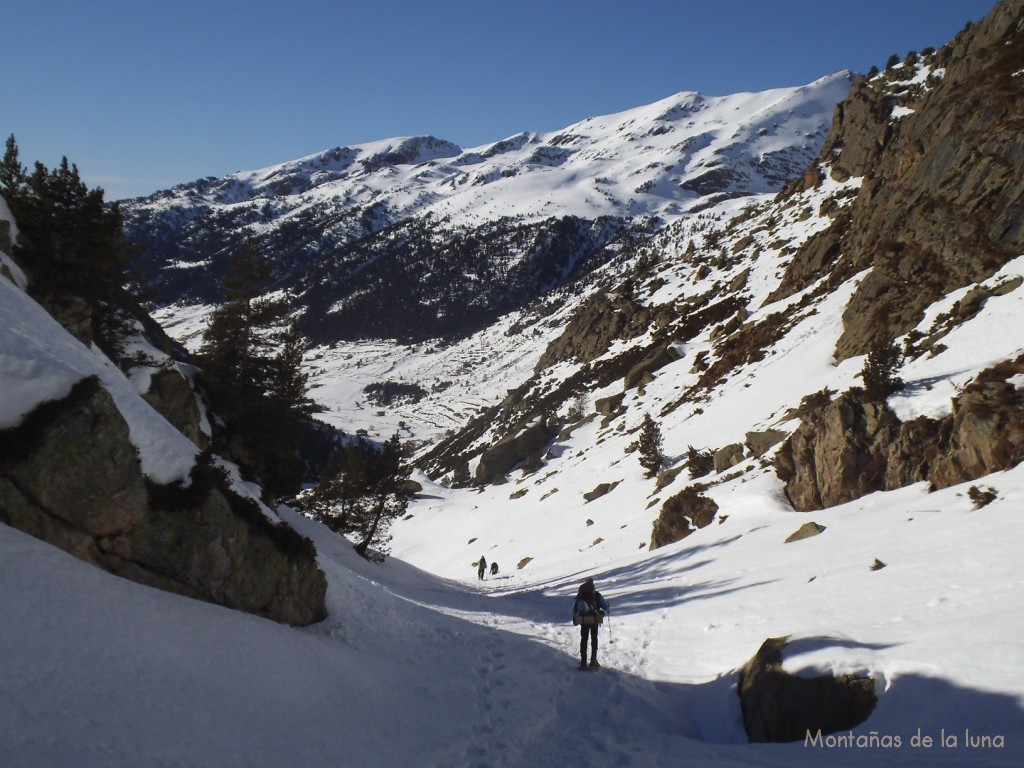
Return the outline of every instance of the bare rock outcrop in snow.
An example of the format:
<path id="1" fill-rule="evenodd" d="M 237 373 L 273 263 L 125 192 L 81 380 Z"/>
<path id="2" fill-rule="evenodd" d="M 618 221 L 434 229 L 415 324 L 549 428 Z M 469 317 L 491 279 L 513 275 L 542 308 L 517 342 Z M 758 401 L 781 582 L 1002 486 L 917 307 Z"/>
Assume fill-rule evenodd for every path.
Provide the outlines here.
<path id="1" fill-rule="evenodd" d="M 783 669 L 783 653 L 789 638 L 769 638 L 740 672 L 737 688 L 741 706 L 744 726 L 750 742 L 786 742 L 801 741 L 818 733 L 829 734 L 849 729 L 865 721 L 874 709 L 877 699 L 872 678 L 852 675 L 833 676 L 827 675 L 805 678 L 790 674 Z"/>

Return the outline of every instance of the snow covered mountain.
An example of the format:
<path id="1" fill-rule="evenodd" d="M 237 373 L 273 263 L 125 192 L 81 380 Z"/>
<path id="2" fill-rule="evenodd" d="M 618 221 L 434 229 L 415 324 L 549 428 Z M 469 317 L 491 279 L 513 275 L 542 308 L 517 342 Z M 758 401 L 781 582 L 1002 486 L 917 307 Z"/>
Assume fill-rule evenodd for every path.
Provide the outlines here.
<path id="1" fill-rule="evenodd" d="M 802 87 L 720 97 L 686 93 L 615 115 L 589 119 L 553 133 L 523 133 L 471 150 L 431 137 L 402 138 L 331 150 L 270 168 L 192 183 L 124 204 L 128 232 L 146 246 L 136 265 L 148 288 L 158 288 L 158 304 L 206 304 L 217 299 L 227 254 L 252 236 L 273 267 L 277 288 L 290 291 L 303 314 L 305 334 L 319 342 L 380 338 L 408 341 L 461 338 L 546 295 L 614 255 L 623 244 L 661 224 L 727 200 L 777 192 L 786 181 L 802 171 L 821 148 L 835 104 L 848 93 L 852 75 L 843 71 Z"/>

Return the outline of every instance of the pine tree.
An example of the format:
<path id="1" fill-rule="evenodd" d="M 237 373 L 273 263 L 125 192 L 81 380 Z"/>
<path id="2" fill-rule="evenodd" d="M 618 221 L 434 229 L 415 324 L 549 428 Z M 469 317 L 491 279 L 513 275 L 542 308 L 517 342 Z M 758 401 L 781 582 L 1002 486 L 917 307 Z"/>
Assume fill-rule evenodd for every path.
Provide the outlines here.
<path id="1" fill-rule="evenodd" d="M 858 375 L 863 379 L 866 397 L 874 401 L 883 401 L 891 394 L 903 388 L 905 382 L 897 375 L 904 355 L 900 347 L 895 341 L 881 338 L 876 338 L 871 345 L 862 370 Z"/>
<path id="2" fill-rule="evenodd" d="M 387 532 L 391 522 L 404 514 L 408 505 L 408 498 L 404 487 L 411 470 L 402 464 L 402 454 L 399 436 L 396 432 L 383 447 L 381 454 L 370 463 L 367 479 L 366 491 L 361 504 L 354 509 L 356 524 L 363 538 L 354 548 L 363 557 L 381 559 L 386 555 L 386 545 L 390 538 Z"/>
<path id="3" fill-rule="evenodd" d="M 81 297 L 93 303 L 118 301 L 123 293 L 124 272 L 133 252 L 123 237 L 123 219 L 117 204 L 106 205 L 102 188 L 88 189 L 81 179 L 77 167 L 63 157 L 59 167 L 51 171 L 38 161 L 30 175 L 21 164 L 15 139 L 12 134 L 7 140 L 3 159 L 0 163 L 0 189 L 18 225 L 19 237 L 13 253 L 30 277 L 30 290 L 36 298 L 59 299 Z"/>
<path id="4" fill-rule="evenodd" d="M 463 459 L 458 463 L 453 471 L 451 483 L 453 488 L 465 488 L 470 486 L 472 482 L 472 478 L 467 459 Z"/>
<path id="5" fill-rule="evenodd" d="M 304 470 L 297 452 L 303 422 L 312 410 L 307 396 L 308 378 L 301 368 L 305 347 L 295 322 L 287 317 L 287 301 L 266 298 L 264 294 L 270 278 L 270 269 L 260 257 L 256 242 L 247 241 L 230 258 L 228 271 L 223 280 L 226 302 L 215 310 L 206 329 L 198 358 L 211 399 L 226 426 L 222 441 L 234 460 L 262 481 L 271 496 L 297 492 Z"/>
<path id="6" fill-rule="evenodd" d="M 662 432 L 649 413 L 644 416 L 639 439 L 639 458 L 641 466 L 646 470 L 646 477 L 655 477 L 662 469 L 665 459 L 662 449 Z"/>
<path id="7" fill-rule="evenodd" d="M 6 141 L 4 157 L 0 163 L 0 192 L 10 204 L 12 200 L 22 195 L 26 170 L 19 161 L 19 153 L 14 136 L 12 133 Z"/>

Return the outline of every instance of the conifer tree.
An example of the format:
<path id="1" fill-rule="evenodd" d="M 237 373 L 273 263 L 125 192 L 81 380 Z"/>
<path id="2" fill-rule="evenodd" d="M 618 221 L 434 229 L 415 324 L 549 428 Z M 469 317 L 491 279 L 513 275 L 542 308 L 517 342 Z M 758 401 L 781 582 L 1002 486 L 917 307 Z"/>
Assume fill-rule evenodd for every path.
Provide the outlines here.
<path id="1" fill-rule="evenodd" d="M 662 434 L 660 428 L 648 412 L 644 417 L 639 439 L 639 458 L 641 466 L 645 469 L 647 477 L 655 477 L 662 469 L 665 459 L 662 449 Z"/>
<path id="2" fill-rule="evenodd" d="M 883 401 L 890 395 L 903 388 L 904 382 L 898 375 L 898 370 L 902 362 L 903 352 L 900 347 L 895 341 L 881 338 L 876 338 L 871 345 L 862 370 L 858 375 L 863 379 L 866 395 L 870 400 Z"/>
<path id="3" fill-rule="evenodd" d="M 31 174 L 21 165 L 15 137 L 11 135 L 7 140 L 3 158 L 0 162 L 0 189 L 18 225 L 19 237 L 13 253 L 30 277 L 30 290 L 37 298 L 60 299 L 71 297 L 81 297 L 94 303 L 119 299 L 123 290 L 124 272 L 133 252 L 123 237 L 123 219 L 117 204 L 105 204 L 103 188 L 88 189 L 81 179 L 76 165 L 63 158 L 57 169 L 50 170 L 37 161 Z"/>
<path id="4" fill-rule="evenodd" d="M 198 358 L 211 399 L 226 428 L 222 440 L 233 459 L 261 480 L 273 496 L 297 491 L 304 470 L 296 451 L 303 422 L 312 409 L 307 394 L 307 378 L 301 367 L 305 346 L 294 321 L 287 318 L 288 306 L 286 301 L 268 298 L 264 295 L 271 272 L 260 256 L 255 242 L 247 241 L 230 259 L 228 272 L 223 279 L 226 302 L 212 313 Z"/>
<path id="5" fill-rule="evenodd" d="M 382 451 L 370 464 L 368 469 L 366 490 L 361 504 L 354 509 L 357 528 L 362 537 L 355 549 L 361 556 L 383 558 L 386 554 L 386 545 L 390 538 L 388 532 L 391 522 L 404 514 L 409 503 L 404 486 L 411 470 L 403 465 L 399 434 L 395 433 L 384 445 Z"/>

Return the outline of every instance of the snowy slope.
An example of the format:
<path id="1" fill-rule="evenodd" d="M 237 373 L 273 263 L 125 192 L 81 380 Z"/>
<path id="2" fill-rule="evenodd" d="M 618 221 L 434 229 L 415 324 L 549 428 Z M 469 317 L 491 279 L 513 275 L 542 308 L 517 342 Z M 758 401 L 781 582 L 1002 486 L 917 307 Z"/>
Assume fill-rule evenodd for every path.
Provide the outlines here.
<path id="1" fill-rule="evenodd" d="M 1014 472 L 992 480 L 1005 498 L 975 513 L 954 489 L 928 498 L 919 489 L 831 511 L 820 519 L 830 529 L 817 539 L 784 546 L 781 539 L 795 526 L 794 514 L 757 503 L 759 480 L 735 499 L 731 520 L 652 557 L 626 553 L 575 573 L 571 564 L 507 573 L 477 589 L 470 565 L 483 540 L 444 567 L 461 578 L 445 581 L 395 560 L 377 567 L 357 559 L 348 545 L 309 521 L 295 521 L 315 539 L 330 581 L 328 621 L 302 631 L 122 581 L 0 525 L 4 623 L 0 627 L 0 734 L 5 766 L 71 765 L 228 766 L 314 765 L 526 766 L 567 764 L 673 766 L 681 757 L 699 765 L 1017 765 L 1024 755 L 1019 648 L 1020 612 L 1011 609 L 1022 579 L 1011 563 L 1024 475 Z M 901 737 L 900 747 L 859 749 L 745 744 L 734 691 L 735 669 L 767 635 L 794 632 L 807 658 L 790 659 L 793 667 L 828 664 L 875 674 L 882 696 L 878 710 L 859 732 Z M 573 659 L 579 634 L 565 620 L 571 596 L 582 573 L 593 574 L 613 602 L 613 616 L 601 635 L 604 671 L 580 674 Z M 970 749 L 963 730 L 1002 738 L 1003 748 Z M 550 537 L 566 536 L 581 523 L 572 516 L 548 528 Z M 936 740 L 933 749 L 913 748 L 909 740 L 919 729 Z M 442 524 L 419 544 L 445 546 L 447 528 Z M 469 502 L 451 501 L 447 514 L 473 515 Z M 874 555 L 888 559 L 889 567 L 873 574 L 866 566 Z M 474 517 L 478 525 L 497 533 L 494 513 Z M 937 746 L 943 730 L 960 738 L 957 748 Z M 960 564 L 951 580 L 942 555 L 953 552 Z M 874 527 L 889 535 L 881 550 Z M 419 511 L 414 521 L 442 511 Z"/>

